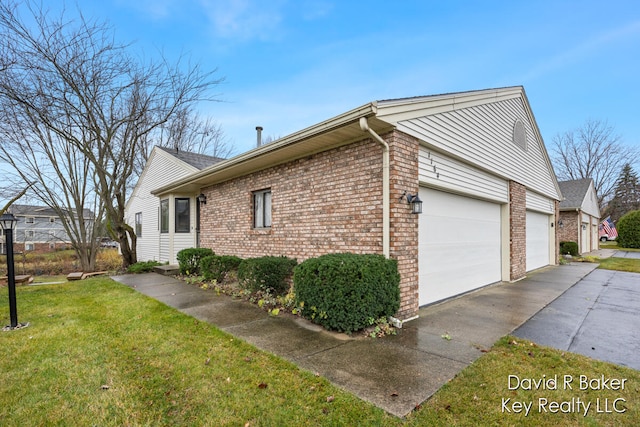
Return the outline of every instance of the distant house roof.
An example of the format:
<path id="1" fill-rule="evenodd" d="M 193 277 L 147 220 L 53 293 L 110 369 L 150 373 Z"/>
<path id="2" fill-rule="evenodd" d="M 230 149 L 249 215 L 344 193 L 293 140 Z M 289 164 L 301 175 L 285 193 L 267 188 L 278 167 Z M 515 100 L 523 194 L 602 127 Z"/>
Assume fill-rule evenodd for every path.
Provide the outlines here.
<path id="1" fill-rule="evenodd" d="M 9 207 L 8 212 L 10 212 L 16 216 L 22 216 L 45 217 L 58 217 L 58 213 L 53 209 L 47 206 L 29 205 L 14 204 Z M 94 215 L 92 211 L 88 209 L 84 209 L 84 214 L 85 218 L 93 218 Z M 72 213 L 76 210 L 71 209 Z"/>
<path id="2" fill-rule="evenodd" d="M 586 195 L 592 182 L 593 181 L 589 178 L 575 180 L 563 181 L 558 183 L 562 194 L 565 198 L 560 203 L 560 209 L 576 209 L 581 208 Z"/>
<path id="3" fill-rule="evenodd" d="M 177 150 L 179 149 L 158 146 L 158 148 L 166 152 L 190 165 L 200 170 L 219 162 L 225 159 L 207 155 Z"/>

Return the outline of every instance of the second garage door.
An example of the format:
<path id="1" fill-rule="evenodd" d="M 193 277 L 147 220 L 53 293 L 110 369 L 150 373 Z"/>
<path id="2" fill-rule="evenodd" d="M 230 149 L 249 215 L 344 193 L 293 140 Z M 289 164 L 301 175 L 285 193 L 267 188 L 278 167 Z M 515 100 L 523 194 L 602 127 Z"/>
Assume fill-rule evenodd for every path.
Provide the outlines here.
<path id="1" fill-rule="evenodd" d="M 498 204 L 426 188 L 420 188 L 420 197 L 423 201 L 423 212 L 419 221 L 419 304 L 424 305 L 451 297 L 501 280 L 501 210 Z"/>
<path id="2" fill-rule="evenodd" d="M 549 230 L 551 217 L 547 214 L 531 211 L 527 211 L 526 216 L 526 271 L 530 271 L 550 264 L 550 241 Z"/>

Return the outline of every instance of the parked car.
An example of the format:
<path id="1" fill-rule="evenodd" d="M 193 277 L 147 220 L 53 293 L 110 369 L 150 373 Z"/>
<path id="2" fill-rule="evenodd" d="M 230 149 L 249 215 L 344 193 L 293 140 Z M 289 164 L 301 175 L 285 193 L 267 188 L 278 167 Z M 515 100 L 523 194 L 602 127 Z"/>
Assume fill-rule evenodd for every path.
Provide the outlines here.
<path id="1" fill-rule="evenodd" d="M 611 241 L 616 239 L 618 235 L 617 230 L 613 221 L 608 216 L 599 226 L 599 240 L 602 242 Z"/>
<path id="2" fill-rule="evenodd" d="M 100 241 L 100 246 L 104 248 L 118 248 L 119 246 L 118 242 L 115 241 L 109 238 L 101 238 Z"/>

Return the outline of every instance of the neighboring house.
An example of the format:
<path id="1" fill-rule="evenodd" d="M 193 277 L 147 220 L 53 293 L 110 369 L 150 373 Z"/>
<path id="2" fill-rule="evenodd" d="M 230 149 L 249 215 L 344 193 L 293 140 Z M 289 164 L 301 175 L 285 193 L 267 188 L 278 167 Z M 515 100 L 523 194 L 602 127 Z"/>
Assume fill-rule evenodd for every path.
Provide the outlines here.
<path id="1" fill-rule="evenodd" d="M 196 195 L 189 193 L 175 193 L 161 200 L 150 194 L 151 190 L 198 171 L 222 160 L 215 157 L 156 146 L 151 152 L 144 169 L 125 207 L 125 221 L 135 229 L 137 240 L 137 258 L 141 261 L 154 260 L 176 264 L 176 254 L 182 249 L 198 246 L 198 216 L 199 206 L 195 201 Z"/>
<path id="2" fill-rule="evenodd" d="M 564 199 L 560 203 L 560 215 L 558 235 L 559 241 L 568 241 L 577 242 L 580 254 L 585 253 L 599 249 L 599 244 L 598 229 L 600 221 L 600 212 L 598 204 L 598 200 L 592 178 L 574 180 L 558 182 Z"/>
<path id="3" fill-rule="evenodd" d="M 265 255 L 287 255 L 300 261 L 327 253 L 346 252 L 383 254 L 397 260 L 401 279 L 401 307 L 396 317 L 404 321 L 418 316 L 418 307 L 437 302 L 495 282 L 520 280 L 531 270 L 557 263 L 556 219 L 561 192 L 523 87 L 522 86 L 372 102 L 255 149 L 159 187 L 152 192 L 160 201 L 205 194 L 207 203 L 201 205 L 201 245 L 221 254 L 254 257 Z M 423 214 L 413 214 L 406 195 L 420 196 Z"/>
<path id="4" fill-rule="evenodd" d="M 58 215 L 52 208 L 44 206 L 23 205 L 13 204 L 8 210 L 18 219 L 14 235 L 14 248 L 15 252 L 28 251 L 45 252 L 60 249 L 71 248 L 71 241 Z M 93 219 L 93 214 L 90 210 L 85 210 L 85 218 Z M 1 253 L 6 253 L 6 249 L 3 242 L 0 249 Z"/>

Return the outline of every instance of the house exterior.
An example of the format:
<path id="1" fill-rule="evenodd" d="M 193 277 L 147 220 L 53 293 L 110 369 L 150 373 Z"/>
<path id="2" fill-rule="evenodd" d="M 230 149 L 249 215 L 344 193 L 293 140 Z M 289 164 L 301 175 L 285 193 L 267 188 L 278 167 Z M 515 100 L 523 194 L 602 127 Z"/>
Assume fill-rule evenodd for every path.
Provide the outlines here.
<path id="1" fill-rule="evenodd" d="M 564 199 L 560 203 L 560 214 L 558 234 L 559 241 L 569 241 L 578 243 L 579 252 L 582 254 L 599 249 L 599 234 L 600 212 L 597 196 L 592 178 L 584 179 L 564 181 L 558 182 Z"/>
<path id="2" fill-rule="evenodd" d="M 159 199 L 204 193 L 207 205 L 201 205 L 201 245 L 222 254 L 250 257 L 281 254 L 302 260 L 328 253 L 346 252 L 383 254 L 397 260 L 401 279 L 401 306 L 396 318 L 406 320 L 416 317 L 419 307 L 459 295 L 495 282 L 520 280 L 531 270 L 557 263 L 558 250 L 555 226 L 561 192 L 523 87 L 514 87 L 372 102 L 159 187 L 152 192 Z M 423 214 L 413 214 L 407 196 L 419 196 L 423 203 Z"/>
<path id="3" fill-rule="evenodd" d="M 182 249 L 198 246 L 198 215 L 200 205 L 196 203 L 197 194 L 177 192 L 161 199 L 151 195 L 151 190 L 199 171 L 223 159 L 205 155 L 156 146 L 152 149 L 144 169 L 125 207 L 125 221 L 134 228 L 137 238 L 137 258 L 142 261 L 152 260 L 176 264 L 176 254 Z"/>
<path id="4" fill-rule="evenodd" d="M 16 228 L 14 234 L 14 251 L 19 252 L 27 251 L 46 252 L 61 249 L 67 249 L 71 247 L 71 240 L 62 223 L 58 214 L 51 207 L 43 206 L 14 204 L 8 209 L 17 219 Z M 2 241 L 0 248 L 0 253 L 6 253 L 5 241 Z M 85 218 L 93 218 L 93 213 L 87 210 L 85 213 Z"/>

